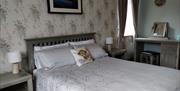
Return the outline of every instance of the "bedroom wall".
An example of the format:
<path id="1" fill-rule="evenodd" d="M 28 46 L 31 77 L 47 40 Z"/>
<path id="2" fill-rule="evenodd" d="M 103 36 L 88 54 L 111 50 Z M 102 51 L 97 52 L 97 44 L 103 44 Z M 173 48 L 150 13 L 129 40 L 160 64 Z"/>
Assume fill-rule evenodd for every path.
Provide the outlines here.
<path id="1" fill-rule="evenodd" d="M 82 0 L 83 2 L 83 14 L 81 15 L 65 14 L 48 14 L 47 11 L 47 0 L 0 0 L 0 73 L 2 73 L 7 72 L 11 70 L 11 65 L 7 62 L 6 55 L 7 51 L 20 50 L 24 55 L 26 52 L 26 48 L 24 39 L 29 38 L 46 37 L 51 36 L 55 36 L 71 34 L 73 34 L 95 32 L 97 33 L 97 39 L 98 43 L 103 44 L 104 44 L 104 41 L 105 37 L 110 36 L 114 34 L 115 26 L 115 13 L 116 7 L 115 0 Z"/>
<path id="2" fill-rule="evenodd" d="M 160 7 L 155 6 L 154 1 L 155 0 L 141 0 L 140 8 L 139 25 L 138 33 L 138 37 L 150 37 L 152 35 L 151 30 L 154 22 L 168 22 L 169 24 L 169 30 L 168 30 L 169 32 L 168 37 L 172 39 L 176 39 L 174 38 L 179 34 L 180 36 L 180 0 L 166 0 L 166 4 L 164 6 Z"/>

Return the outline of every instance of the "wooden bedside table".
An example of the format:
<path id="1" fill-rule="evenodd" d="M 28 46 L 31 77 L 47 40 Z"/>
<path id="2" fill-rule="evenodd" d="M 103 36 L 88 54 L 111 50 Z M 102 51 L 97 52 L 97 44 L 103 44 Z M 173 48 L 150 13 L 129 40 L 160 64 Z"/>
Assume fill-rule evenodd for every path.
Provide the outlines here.
<path id="1" fill-rule="evenodd" d="M 12 86 L 25 82 L 27 82 L 27 91 L 33 91 L 32 76 L 31 74 L 21 71 L 19 74 L 13 74 L 10 72 L 11 73 L 0 74 L 0 89 L 2 89 Z"/>
<path id="2" fill-rule="evenodd" d="M 124 55 L 125 52 L 126 54 L 126 49 L 122 49 L 114 48 L 109 52 L 108 51 L 109 56 L 117 58 L 119 58 L 123 55 Z"/>

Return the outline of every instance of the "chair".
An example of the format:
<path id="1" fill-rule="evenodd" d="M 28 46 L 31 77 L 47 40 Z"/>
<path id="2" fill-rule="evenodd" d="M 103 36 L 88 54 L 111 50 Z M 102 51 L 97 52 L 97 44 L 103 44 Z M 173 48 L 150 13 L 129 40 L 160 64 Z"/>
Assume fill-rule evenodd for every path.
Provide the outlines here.
<path id="1" fill-rule="evenodd" d="M 151 64 L 158 65 L 160 65 L 160 53 L 152 51 L 142 51 L 140 54 L 140 62 Z"/>

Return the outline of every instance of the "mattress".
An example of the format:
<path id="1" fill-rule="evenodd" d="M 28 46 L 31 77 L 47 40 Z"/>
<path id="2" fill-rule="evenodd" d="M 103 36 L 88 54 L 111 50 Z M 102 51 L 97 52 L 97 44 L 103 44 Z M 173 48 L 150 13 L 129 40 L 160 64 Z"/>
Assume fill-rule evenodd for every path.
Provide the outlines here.
<path id="1" fill-rule="evenodd" d="M 41 69 L 37 70 L 36 75 L 36 87 L 37 91 L 180 91 L 180 71 L 168 68 L 161 67 L 145 64 L 133 62 L 125 61 L 126 60 L 117 59 L 109 57 L 105 57 L 96 60 L 93 62 L 79 67 L 75 65 L 68 65 L 61 67 L 55 67 L 51 69 Z"/>

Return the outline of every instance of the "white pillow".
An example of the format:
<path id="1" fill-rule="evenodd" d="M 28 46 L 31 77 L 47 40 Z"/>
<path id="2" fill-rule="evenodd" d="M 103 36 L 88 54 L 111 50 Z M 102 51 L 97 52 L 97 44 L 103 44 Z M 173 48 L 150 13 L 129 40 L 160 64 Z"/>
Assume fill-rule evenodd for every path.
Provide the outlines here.
<path id="1" fill-rule="evenodd" d="M 75 62 L 74 58 L 70 51 L 72 49 L 69 47 L 65 47 L 61 48 L 56 48 L 44 50 L 38 51 L 34 53 L 35 64 L 38 69 L 40 68 L 44 68 L 46 67 L 51 68 L 55 66 L 58 67 L 71 64 L 74 64 Z"/>
<path id="2" fill-rule="evenodd" d="M 81 41 L 75 42 L 70 42 L 70 45 L 75 46 L 80 45 L 91 44 L 95 43 L 95 40 L 94 39 L 90 39 L 90 40 Z"/>
<path id="3" fill-rule="evenodd" d="M 83 65 L 88 63 L 93 62 L 92 56 L 91 55 L 89 51 L 88 50 L 88 49 L 81 47 L 83 48 L 80 48 L 72 49 L 71 52 L 73 55 L 75 59 L 76 63 L 79 67 Z"/>
<path id="4" fill-rule="evenodd" d="M 62 47 L 68 47 L 69 46 L 69 42 L 65 42 L 67 43 L 53 45 L 49 46 L 41 46 L 43 47 L 39 46 L 34 46 L 34 51 L 40 51 L 50 49 Z"/>
<path id="5" fill-rule="evenodd" d="M 98 45 L 96 44 L 89 44 L 85 45 L 73 46 L 76 48 L 83 47 L 87 48 L 90 52 L 93 58 L 95 59 L 107 56 L 109 55 Z"/>

